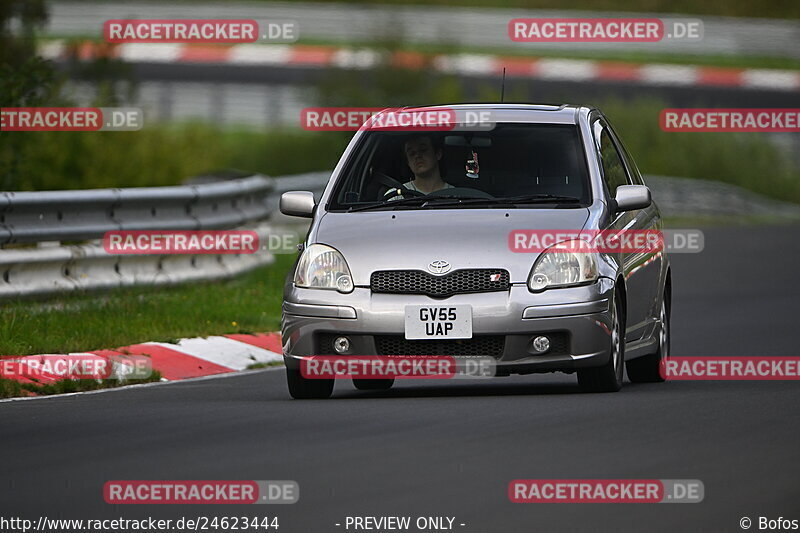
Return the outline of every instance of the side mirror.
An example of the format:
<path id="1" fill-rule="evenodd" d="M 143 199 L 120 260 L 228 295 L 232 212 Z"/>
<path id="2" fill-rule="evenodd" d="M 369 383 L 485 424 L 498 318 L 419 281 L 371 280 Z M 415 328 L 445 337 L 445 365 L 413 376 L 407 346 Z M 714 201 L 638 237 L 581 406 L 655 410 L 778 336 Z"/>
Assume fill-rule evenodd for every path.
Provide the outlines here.
<path id="1" fill-rule="evenodd" d="M 644 209 L 652 204 L 650 189 L 643 185 L 625 185 L 617 187 L 615 200 L 617 212 Z"/>
<path id="2" fill-rule="evenodd" d="M 312 217 L 315 206 L 315 202 L 313 193 L 308 191 L 288 191 L 281 195 L 279 206 L 281 213 L 287 215 L 308 218 Z"/>

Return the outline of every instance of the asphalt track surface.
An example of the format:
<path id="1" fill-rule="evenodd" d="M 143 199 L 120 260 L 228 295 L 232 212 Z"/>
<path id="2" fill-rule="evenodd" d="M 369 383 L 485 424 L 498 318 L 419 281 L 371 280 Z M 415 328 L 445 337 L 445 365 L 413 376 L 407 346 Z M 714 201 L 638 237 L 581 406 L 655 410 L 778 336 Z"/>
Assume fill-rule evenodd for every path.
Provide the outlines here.
<path id="1" fill-rule="evenodd" d="M 345 516 L 455 516 L 456 531 L 490 532 L 545 531 L 740 531 L 739 518 L 762 516 L 800 519 L 800 385 L 796 382 L 676 382 L 626 386 L 617 394 L 580 394 L 574 377 L 561 374 L 505 378 L 492 381 L 406 382 L 385 393 L 359 393 L 348 383 L 338 384 L 333 399 L 325 401 L 290 401 L 281 369 L 232 377 L 41 400 L 0 403 L 0 516 L 88 518 L 207 516 L 279 516 L 281 533 L 343 531 Z M 696 255 L 673 255 L 674 282 L 673 345 L 675 355 L 797 355 L 798 226 L 766 227 L 706 229 L 706 251 Z M 300 486 L 300 501 L 292 506 L 116 506 L 103 503 L 102 484 L 115 479 L 226 479 L 297 480 Z M 705 484 L 705 501 L 694 504 L 511 504 L 507 497 L 508 482 L 518 478 L 598 478 L 701 479 Z"/>

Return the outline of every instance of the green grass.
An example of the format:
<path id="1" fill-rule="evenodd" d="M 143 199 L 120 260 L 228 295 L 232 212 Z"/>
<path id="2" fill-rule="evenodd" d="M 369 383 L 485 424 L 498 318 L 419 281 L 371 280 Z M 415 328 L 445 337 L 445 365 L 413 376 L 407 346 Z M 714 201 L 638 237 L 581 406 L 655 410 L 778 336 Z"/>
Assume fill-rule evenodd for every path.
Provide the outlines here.
<path id="1" fill-rule="evenodd" d="M 134 132 L 0 132 L 0 190 L 35 190 L 176 185 L 188 177 L 228 168 L 236 168 L 273 175 L 289 174 L 333 168 L 351 135 L 332 133 L 312 133 L 296 129 L 260 132 L 243 129 L 221 130 L 202 122 L 172 125 L 153 125 Z M 12 172 L 11 161 L 16 159 L 18 167 Z M 13 141 L 4 145 L 4 139 Z"/>
<path id="2" fill-rule="evenodd" d="M 601 51 L 535 48 L 510 43 L 506 46 L 465 46 L 446 43 L 410 43 L 404 42 L 400 44 L 402 50 L 434 55 L 441 54 L 485 54 L 529 58 L 542 58 L 616 61 L 638 63 L 657 63 L 735 68 L 756 68 L 800 70 L 800 59 L 785 57 L 726 55 L 680 54 L 654 51 L 628 50 L 624 46 L 618 49 L 609 48 Z M 300 39 L 299 44 L 335 46 L 347 46 L 362 49 L 380 48 L 380 44 L 370 40 L 345 42 L 317 39 Z"/>
<path id="3" fill-rule="evenodd" d="M 71 294 L 39 302 L 23 301 L 5 302 L 0 311 L 0 354 L 15 355 L 74 352 L 117 347 L 149 341 L 169 342 L 180 338 L 224 334 L 275 331 L 279 329 L 283 282 L 295 255 L 278 255 L 273 265 L 260 268 L 235 279 L 169 287 L 126 289 L 103 293 Z"/>
<path id="4" fill-rule="evenodd" d="M 617 101 L 587 102 L 598 106 L 604 111 L 625 143 L 643 174 L 707 179 L 729 183 L 766 196 L 781 200 L 800 203 L 800 170 L 790 154 L 771 143 L 764 133 L 663 132 L 659 126 L 659 112 L 668 105 L 656 100 L 642 100 L 630 102 Z"/>
<path id="5" fill-rule="evenodd" d="M 663 13 L 680 13 L 702 15 L 775 18 L 800 18 L 800 4 L 792 0 L 764 0 L 757 2 L 746 0 L 712 0 L 704 2 L 689 0 L 362 0 L 354 3 L 367 4 L 446 6 L 484 7 L 504 8 L 574 10 Z M 322 0 L 320 1 L 340 3 L 340 0 Z"/>
<path id="6" fill-rule="evenodd" d="M 232 280 L 169 287 L 130 289 L 99 293 L 75 293 L 39 301 L 7 301 L 0 310 L 0 354 L 21 355 L 74 352 L 117 347 L 148 341 L 176 342 L 178 338 L 237 333 L 269 332 L 279 329 L 283 281 L 294 259 L 294 255 L 277 255 L 275 264 L 258 269 Z M 147 379 L 126 380 L 65 380 L 43 385 L 0 379 L 0 399 L 30 395 L 47 395 L 97 390 L 126 385 L 160 381 L 161 374 L 155 369 Z M 252 365 L 256 368 L 270 365 Z"/>
<path id="7" fill-rule="evenodd" d="M 16 381 L 7 379 L 0 379 L 0 398 L 4 398 L 17 397 L 28 394 L 24 393 L 22 387 L 20 383 Z"/>

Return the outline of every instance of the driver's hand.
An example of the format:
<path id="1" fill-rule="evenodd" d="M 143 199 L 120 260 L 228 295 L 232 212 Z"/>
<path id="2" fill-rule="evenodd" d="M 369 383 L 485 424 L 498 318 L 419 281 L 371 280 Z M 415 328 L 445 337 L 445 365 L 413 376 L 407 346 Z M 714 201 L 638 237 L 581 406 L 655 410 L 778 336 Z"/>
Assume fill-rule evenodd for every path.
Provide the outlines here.
<path id="1" fill-rule="evenodd" d="M 399 200 L 404 198 L 402 194 L 402 190 L 398 188 L 389 188 L 384 194 L 384 198 L 385 196 L 387 202 Z"/>

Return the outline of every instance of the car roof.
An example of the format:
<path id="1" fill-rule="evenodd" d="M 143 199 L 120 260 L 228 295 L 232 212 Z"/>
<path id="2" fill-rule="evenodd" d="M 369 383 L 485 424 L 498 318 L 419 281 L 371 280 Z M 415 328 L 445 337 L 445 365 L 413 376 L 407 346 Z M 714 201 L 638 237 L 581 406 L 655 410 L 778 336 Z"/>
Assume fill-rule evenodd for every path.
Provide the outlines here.
<path id="1" fill-rule="evenodd" d="M 579 115 L 591 111 L 589 107 L 567 104 L 536 104 L 514 103 L 472 103 L 470 104 L 446 104 L 442 105 L 403 107 L 404 110 L 424 109 L 429 110 L 443 109 L 457 111 L 486 111 L 491 112 L 492 122 L 552 123 L 557 124 L 577 124 Z"/>

